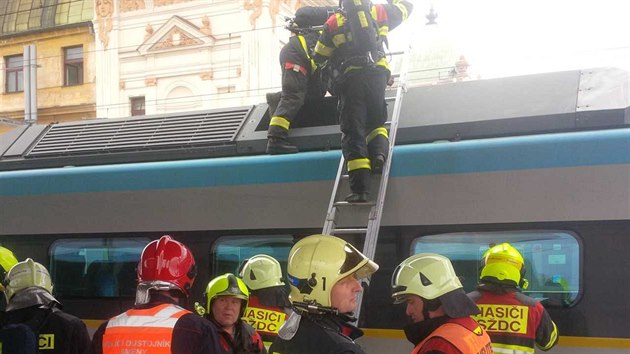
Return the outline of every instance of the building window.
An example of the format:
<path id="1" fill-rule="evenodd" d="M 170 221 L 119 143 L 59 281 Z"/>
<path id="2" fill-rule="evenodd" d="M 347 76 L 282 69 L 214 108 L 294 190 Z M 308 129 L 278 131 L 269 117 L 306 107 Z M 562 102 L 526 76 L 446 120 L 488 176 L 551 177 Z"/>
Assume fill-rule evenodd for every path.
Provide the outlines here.
<path id="1" fill-rule="evenodd" d="M 83 49 L 81 45 L 77 47 L 72 47 L 64 48 L 64 86 L 68 86 L 77 85 L 83 84 Z"/>
<path id="2" fill-rule="evenodd" d="M 130 98 L 131 112 L 131 116 L 138 116 L 145 115 L 145 99 L 144 95 L 139 97 L 134 97 Z"/>
<path id="3" fill-rule="evenodd" d="M 19 92 L 23 91 L 23 55 L 16 55 L 12 56 L 5 57 L 5 78 L 6 76 L 5 91 L 8 93 Z"/>

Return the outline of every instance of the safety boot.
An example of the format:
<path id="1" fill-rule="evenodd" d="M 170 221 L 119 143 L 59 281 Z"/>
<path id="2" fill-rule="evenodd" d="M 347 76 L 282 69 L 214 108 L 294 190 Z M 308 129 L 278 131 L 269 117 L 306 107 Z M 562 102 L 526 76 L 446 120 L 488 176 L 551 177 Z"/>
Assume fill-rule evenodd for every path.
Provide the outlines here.
<path id="1" fill-rule="evenodd" d="M 291 154 L 299 152 L 298 148 L 285 138 L 273 137 L 268 137 L 268 141 L 266 149 L 266 153 L 271 155 L 282 154 Z"/>
<path id="2" fill-rule="evenodd" d="M 364 192 L 360 193 L 351 193 L 345 197 L 345 201 L 349 203 L 360 203 L 367 202 L 369 197 L 369 193 L 367 192 Z"/>
<path id="3" fill-rule="evenodd" d="M 378 154 L 372 159 L 371 160 L 371 168 L 372 174 L 382 174 L 386 158 L 383 154 Z"/>
<path id="4" fill-rule="evenodd" d="M 356 203 L 367 202 L 369 197 L 368 191 L 371 178 L 370 175 L 370 169 L 364 168 L 353 170 L 348 172 L 350 185 L 350 189 L 352 193 L 346 196 L 345 200 L 350 203 Z"/>

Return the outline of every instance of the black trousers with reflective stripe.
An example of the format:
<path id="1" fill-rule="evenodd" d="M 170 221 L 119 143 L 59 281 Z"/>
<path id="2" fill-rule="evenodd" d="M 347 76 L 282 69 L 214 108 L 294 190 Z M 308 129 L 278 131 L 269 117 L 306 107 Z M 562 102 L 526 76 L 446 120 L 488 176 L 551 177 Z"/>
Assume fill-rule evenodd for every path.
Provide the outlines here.
<path id="1" fill-rule="evenodd" d="M 346 161 L 373 157 L 377 152 L 386 154 L 388 144 L 386 139 L 381 135 L 372 140 L 370 145 L 375 147 L 368 150 L 366 136 L 375 129 L 383 126 L 387 119 L 387 109 L 385 101 L 385 90 L 389 74 L 386 70 L 378 68 L 366 68 L 351 71 L 345 74 L 338 86 L 340 90 L 340 100 L 342 143 L 342 150 Z M 369 179 L 369 174 L 362 173 L 360 178 L 350 178 L 351 190 L 355 192 L 364 192 L 369 182 L 362 179 Z"/>

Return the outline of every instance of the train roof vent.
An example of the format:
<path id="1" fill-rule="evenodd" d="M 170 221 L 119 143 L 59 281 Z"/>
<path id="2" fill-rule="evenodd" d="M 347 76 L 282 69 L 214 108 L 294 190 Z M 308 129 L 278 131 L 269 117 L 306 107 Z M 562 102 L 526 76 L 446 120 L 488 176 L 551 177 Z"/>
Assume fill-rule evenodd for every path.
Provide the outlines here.
<path id="1" fill-rule="evenodd" d="M 31 157 L 91 154 L 115 152 L 143 151 L 176 148 L 221 145 L 231 144 L 252 107 L 239 107 L 237 108 L 154 116 L 140 118 L 112 119 L 78 123 L 58 124 L 51 127 L 26 156 Z"/>

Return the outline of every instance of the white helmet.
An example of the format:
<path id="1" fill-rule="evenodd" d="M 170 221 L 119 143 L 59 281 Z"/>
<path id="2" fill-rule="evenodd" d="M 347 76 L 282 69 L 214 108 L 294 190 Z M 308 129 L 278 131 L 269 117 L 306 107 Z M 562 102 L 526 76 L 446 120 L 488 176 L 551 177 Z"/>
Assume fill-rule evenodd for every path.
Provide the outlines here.
<path id="1" fill-rule="evenodd" d="M 253 256 L 245 261 L 240 269 L 239 276 L 250 290 L 257 290 L 272 287 L 286 285 L 282 280 L 282 273 L 280 263 L 274 258 L 270 256 L 262 254 Z"/>
<path id="2" fill-rule="evenodd" d="M 17 293 L 24 289 L 32 287 L 40 287 L 52 295 L 53 286 L 50 275 L 47 269 L 41 264 L 32 260 L 31 258 L 27 258 L 26 260 L 18 263 L 10 269 L 5 279 L 5 295 L 7 302 Z"/>

